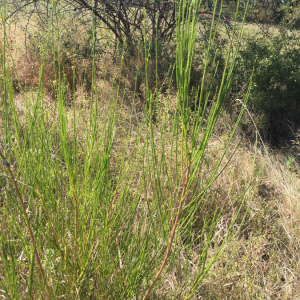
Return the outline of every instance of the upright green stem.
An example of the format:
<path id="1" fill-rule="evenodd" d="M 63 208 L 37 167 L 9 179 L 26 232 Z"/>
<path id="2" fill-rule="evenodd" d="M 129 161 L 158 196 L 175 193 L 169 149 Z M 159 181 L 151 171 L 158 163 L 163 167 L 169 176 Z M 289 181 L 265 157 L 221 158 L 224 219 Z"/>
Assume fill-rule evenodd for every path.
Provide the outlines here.
<path id="1" fill-rule="evenodd" d="M 26 224 L 30 234 L 31 240 L 32 245 L 35 253 L 35 257 L 40 269 L 41 274 L 43 278 L 49 296 L 51 295 L 47 282 L 43 267 L 37 250 L 34 235 L 31 227 L 29 218 L 27 213 L 25 204 L 22 196 L 18 187 L 18 185 L 10 166 L 10 165 L 7 161 L 2 153 L 0 151 L 0 155 L 3 160 L 3 163 L 6 168 L 11 179 L 15 189 L 22 208 L 25 219 Z"/>

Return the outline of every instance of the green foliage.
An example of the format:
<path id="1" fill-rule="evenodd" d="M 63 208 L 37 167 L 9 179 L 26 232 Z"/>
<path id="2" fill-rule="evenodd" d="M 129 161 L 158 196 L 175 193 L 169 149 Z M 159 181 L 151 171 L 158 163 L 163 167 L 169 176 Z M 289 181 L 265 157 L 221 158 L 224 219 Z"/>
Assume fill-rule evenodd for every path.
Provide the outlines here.
<path id="1" fill-rule="evenodd" d="M 297 34 L 289 33 L 285 30 L 282 30 L 279 35 L 268 34 L 260 38 L 249 38 L 240 53 L 239 63 L 236 70 L 236 83 L 241 87 L 254 70 L 252 93 L 248 104 L 252 111 L 258 115 L 263 117 L 264 121 L 259 125 L 269 139 L 276 144 L 282 138 L 287 137 L 287 123 L 285 127 L 283 123 L 289 121 L 298 122 L 300 115 L 299 107 L 300 103 L 300 64 L 299 41 Z"/>
<path id="2" fill-rule="evenodd" d="M 281 23 L 292 23 L 297 27 L 297 18 L 299 7 L 297 1 L 268 0 L 268 1 L 260 0 L 262 1 L 249 1 L 249 5 L 247 10 L 246 21 L 248 23 L 278 25 Z M 236 1 L 228 1 L 224 7 L 223 14 L 228 18 L 234 17 L 236 6 Z M 240 3 L 240 12 L 245 12 L 246 1 Z M 243 18 L 243 14 L 239 13 L 238 18 L 240 22 Z"/>
<path id="3" fill-rule="evenodd" d="M 284 17 L 282 21 L 282 24 L 285 24 L 286 27 L 290 29 L 300 29 L 300 4 L 295 1 L 292 2 L 292 3 L 285 7 L 285 13 Z"/>
<path id="4" fill-rule="evenodd" d="M 52 13 L 49 33 L 45 36 L 46 45 L 45 52 L 38 47 L 41 58 L 38 88 L 33 92 L 21 90 L 23 107 L 19 113 L 11 79 L 10 58 L 1 51 L 1 64 L 3 79 L 0 86 L 1 122 L 0 168 L 1 192 L 1 231 L 0 292 L 3 297 L 15 299 L 45 298 L 50 299 L 68 298 L 73 299 L 190 299 L 195 295 L 213 265 L 238 231 L 244 218 L 240 213 L 254 176 L 244 184 L 238 194 L 231 195 L 231 187 L 225 194 L 231 199 L 219 206 L 220 200 L 210 189 L 229 163 L 225 156 L 243 113 L 243 106 L 230 134 L 215 159 L 208 164 L 206 158 L 209 142 L 218 122 L 231 88 L 237 51 L 229 47 L 223 62 L 219 85 L 208 94 L 204 93 L 206 73 L 214 66 L 211 62 L 215 39 L 215 31 L 212 23 L 204 55 L 202 78 L 199 78 L 199 98 L 194 111 L 190 110 L 191 72 L 195 48 L 197 17 L 201 1 L 180 1 L 176 18 L 176 96 L 172 114 L 169 113 L 168 101 L 162 102 L 158 84 L 154 93 L 150 88 L 149 63 L 152 54 L 157 77 L 159 60 L 157 52 L 154 57 L 145 34 L 144 49 L 144 67 L 145 103 L 143 116 L 137 116 L 134 99 L 125 107 L 122 89 L 124 54 L 114 57 L 116 62 L 111 81 L 100 79 L 98 83 L 95 50 L 92 55 L 91 88 L 88 98 L 78 97 L 74 87 L 72 91 L 72 103 L 65 104 L 70 92 L 66 88 L 62 51 L 64 46 L 60 27 L 52 26 L 60 15 Z M 48 76 L 45 61 L 52 56 L 56 101 L 46 102 L 44 95 L 44 77 Z M 158 289 L 173 273 L 174 268 L 178 270 L 178 288 L 168 291 Z M 92 26 L 92 48 L 95 49 L 96 37 L 95 22 Z M 9 43 L 4 35 L 3 50 Z M 85 101 L 86 106 L 80 106 L 76 101 Z M 157 120 L 152 122 L 154 112 Z M 247 91 L 245 101 L 250 97 Z"/>

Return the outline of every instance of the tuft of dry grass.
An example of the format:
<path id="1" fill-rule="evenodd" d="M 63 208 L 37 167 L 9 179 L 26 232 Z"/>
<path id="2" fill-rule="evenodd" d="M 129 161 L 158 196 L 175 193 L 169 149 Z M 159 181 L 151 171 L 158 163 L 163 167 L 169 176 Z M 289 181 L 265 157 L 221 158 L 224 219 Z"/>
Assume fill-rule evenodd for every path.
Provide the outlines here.
<path id="1" fill-rule="evenodd" d="M 198 294 L 199 298 L 208 299 L 298 299 L 300 295 L 298 287 L 300 283 L 300 272 L 299 255 L 300 251 L 299 228 L 300 213 L 299 188 L 300 179 L 298 174 L 290 171 L 284 166 L 282 154 L 275 154 L 265 148 L 257 153 L 257 167 L 264 166 L 263 172 L 252 200 L 247 203 L 248 211 L 243 228 L 213 267 L 209 275 L 205 280 L 201 289 Z M 232 163 L 228 169 L 218 180 L 219 188 L 226 190 L 232 185 L 232 193 L 238 193 L 245 179 L 249 178 L 249 174 L 253 169 L 253 150 L 244 144 L 232 158 Z M 228 172 L 232 174 L 228 179 Z"/>

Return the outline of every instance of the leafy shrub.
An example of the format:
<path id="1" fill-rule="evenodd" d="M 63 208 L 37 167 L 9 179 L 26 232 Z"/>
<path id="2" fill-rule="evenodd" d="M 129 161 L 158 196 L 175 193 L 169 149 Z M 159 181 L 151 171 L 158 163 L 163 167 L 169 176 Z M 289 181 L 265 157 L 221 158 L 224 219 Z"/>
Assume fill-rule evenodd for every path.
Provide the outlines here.
<path id="1" fill-rule="evenodd" d="M 280 23 L 286 12 L 282 1 L 280 0 L 274 0 L 270 1 L 258 1 L 252 2 L 249 8 L 247 17 L 247 21 L 249 21 L 259 23 L 266 23 L 268 24 L 273 23 L 277 24 Z"/>
<path id="2" fill-rule="evenodd" d="M 286 26 L 291 29 L 299 29 L 300 27 L 300 8 L 298 3 L 297 5 L 295 0 L 292 4 L 286 7 L 286 12 L 282 22 Z"/>
<path id="3" fill-rule="evenodd" d="M 286 30 L 282 30 L 278 36 L 273 36 L 269 34 L 260 38 L 251 38 L 246 42 L 245 46 L 240 53 L 240 61 L 239 66 L 236 71 L 238 85 L 240 88 L 254 69 L 253 84 L 253 92 L 250 98 L 249 105 L 252 111 L 259 115 L 262 121 L 258 126 L 262 131 L 265 138 L 273 144 L 277 146 L 281 139 L 289 137 L 290 130 L 288 122 L 297 123 L 299 122 L 300 113 L 299 109 L 300 101 L 300 57 L 298 46 L 299 42 L 296 36 L 288 34 Z"/>

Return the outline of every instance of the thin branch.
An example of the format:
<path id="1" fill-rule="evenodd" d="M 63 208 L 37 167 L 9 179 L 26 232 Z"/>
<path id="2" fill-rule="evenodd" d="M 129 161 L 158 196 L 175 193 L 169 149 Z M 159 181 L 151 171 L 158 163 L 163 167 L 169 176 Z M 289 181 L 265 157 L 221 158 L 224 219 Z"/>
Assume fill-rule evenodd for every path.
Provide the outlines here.
<path id="1" fill-rule="evenodd" d="M 6 17 L 5 21 L 6 21 L 14 15 L 22 10 L 26 7 L 30 5 L 35 3 L 35 1 L 34 1 L 27 3 L 22 6 L 21 6 L 11 13 L 8 13 L 10 14 Z"/>

